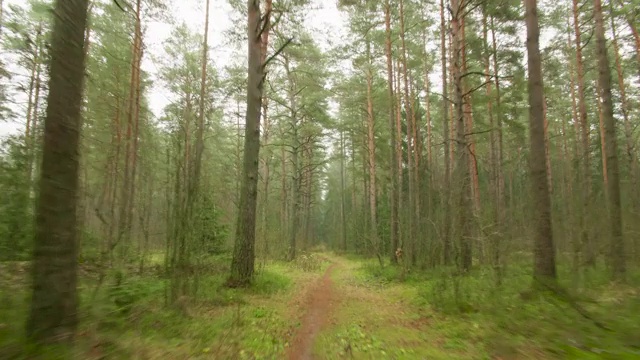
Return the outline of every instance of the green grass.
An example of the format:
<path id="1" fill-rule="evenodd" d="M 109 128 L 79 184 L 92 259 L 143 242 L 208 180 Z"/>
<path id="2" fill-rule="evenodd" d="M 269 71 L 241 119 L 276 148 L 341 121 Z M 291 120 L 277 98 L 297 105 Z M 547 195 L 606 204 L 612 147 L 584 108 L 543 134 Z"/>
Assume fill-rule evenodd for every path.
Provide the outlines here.
<path id="1" fill-rule="evenodd" d="M 213 358 L 268 359 L 280 358 L 298 320 L 289 310 L 289 302 L 318 272 L 308 273 L 288 263 L 275 262 L 259 268 L 251 287 L 244 289 L 229 289 L 223 285 L 228 274 L 229 256 L 212 256 L 201 260 L 201 272 L 196 296 L 186 299 L 179 299 L 177 306 L 165 307 L 165 298 L 168 281 L 161 272 L 161 253 L 149 257 L 149 271 L 139 274 L 131 269 L 119 286 L 114 286 L 114 272 L 110 273 L 95 299 L 92 299 L 97 275 L 85 270 L 80 287 L 82 320 L 78 333 L 75 358 L 88 360 L 104 356 L 108 358 L 173 359 L 208 359 Z M 29 297 L 26 270 L 12 272 L 0 271 L 4 275 L 0 280 L 0 355 L 10 350 L 15 354 L 24 352 L 23 330 Z"/>
<path id="2" fill-rule="evenodd" d="M 640 359 L 640 326 L 637 315 L 640 311 L 638 272 L 630 273 L 628 285 L 610 284 L 606 271 L 589 270 L 580 280 L 580 290 L 568 282 L 571 277 L 570 269 L 560 267 L 561 284 L 568 289 L 568 296 L 542 295 L 530 291 L 532 283 L 529 264 L 511 265 L 501 286 L 497 288 L 494 275 L 490 269 L 475 269 L 469 276 L 459 276 L 451 269 L 407 273 L 403 278 L 401 269 L 389 266 L 382 269 L 370 260 L 360 266 L 358 279 L 364 284 L 386 288 L 402 286 L 404 298 L 409 300 L 415 312 L 429 313 L 432 320 L 428 331 L 443 337 L 442 348 L 452 351 L 471 351 L 478 360 L 488 355 L 507 358 L 620 359 Z M 610 331 L 599 328 L 592 320 L 586 319 L 575 309 L 575 303 L 586 310 L 594 320 L 605 325 Z"/>

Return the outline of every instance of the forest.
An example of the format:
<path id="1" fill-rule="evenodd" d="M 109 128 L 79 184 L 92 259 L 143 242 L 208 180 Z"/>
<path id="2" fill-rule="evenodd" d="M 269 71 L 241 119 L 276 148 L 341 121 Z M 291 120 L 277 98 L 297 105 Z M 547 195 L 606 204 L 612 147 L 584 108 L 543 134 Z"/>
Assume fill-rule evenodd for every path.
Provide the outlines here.
<path id="1" fill-rule="evenodd" d="M 0 359 L 640 359 L 640 0 L 16 0 L 0 0 Z"/>

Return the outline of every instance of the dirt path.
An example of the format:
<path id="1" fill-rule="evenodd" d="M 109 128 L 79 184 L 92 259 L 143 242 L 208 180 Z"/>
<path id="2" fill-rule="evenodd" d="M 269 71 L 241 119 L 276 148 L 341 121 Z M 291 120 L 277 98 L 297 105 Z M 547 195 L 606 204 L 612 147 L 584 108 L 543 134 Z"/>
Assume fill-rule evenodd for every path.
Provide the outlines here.
<path id="1" fill-rule="evenodd" d="M 313 351 L 315 339 L 318 334 L 326 324 L 332 310 L 336 303 L 336 295 L 331 275 L 332 272 L 336 266 L 335 262 L 326 270 L 324 274 L 310 290 L 308 293 L 305 305 L 306 311 L 301 321 L 301 326 L 298 330 L 290 347 L 288 353 L 289 360 L 304 360 L 313 359 Z"/>

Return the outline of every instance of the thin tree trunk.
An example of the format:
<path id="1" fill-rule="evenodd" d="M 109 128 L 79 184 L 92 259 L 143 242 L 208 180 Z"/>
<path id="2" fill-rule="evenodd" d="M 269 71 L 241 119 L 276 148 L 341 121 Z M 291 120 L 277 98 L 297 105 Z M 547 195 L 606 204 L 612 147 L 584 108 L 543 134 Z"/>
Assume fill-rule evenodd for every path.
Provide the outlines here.
<path id="1" fill-rule="evenodd" d="M 593 251 L 591 242 L 586 224 L 588 222 L 586 209 L 590 209 L 591 197 L 591 183 L 590 160 L 590 133 L 586 103 L 585 91 L 584 68 L 582 52 L 582 45 L 579 12 L 579 0 L 573 0 L 573 13 L 575 40 L 578 96 L 578 109 L 581 133 L 582 155 L 582 169 L 581 173 L 583 190 L 583 209 L 581 213 L 581 224 L 580 229 L 582 246 L 586 248 L 586 264 L 591 265 L 595 265 L 595 255 Z"/>
<path id="2" fill-rule="evenodd" d="M 377 196 L 375 146 L 375 120 L 373 110 L 372 87 L 372 80 L 370 57 L 370 44 L 367 42 L 367 56 L 369 59 L 369 66 L 367 70 L 367 140 L 368 162 L 369 186 L 369 201 L 370 229 L 371 241 L 377 256 L 382 266 L 382 261 L 378 234 L 377 215 Z"/>
<path id="3" fill-rule="evenodd" d="M 451 192 L 450 181 L 451 177 L 450 144 L 449 121 L 449 102 L 448 98 L 447 69 L 446 26 L 444 11 L 444 0 L 440 0 L 440 8 L 441 56 L 442 80 L 442 118 L 443 134 L 444 156 L 444 193 L 442 206 L 444 214 L 443 229 L 443 261 L 445 265 L 451 264 L 452 250 L 450 235 L 451 221 L 451 208 L 450 204 Z"/>
<path id="4" fill-rule="evenodd" d="M 390 148 L 391 186 L 390 198 L 391 202 L 391 241 L 390 254 L 392 264 L 397 264 L 398 260 L 396 256 L 396 251 L 399 247 L 399 204 L 400 190 L 398 160 L 396 153 L 397 143 L 397 130 L 395 122 L 395 103 L 393 87 L 393 71 L 391 41 L 390 8 L 389 0 L 385 0 L 385 50 L 387 69 L 387 74 L 389 105 Z"/>
<path id="5" fill-rule="evenodd" d="M 603 182 L 606 196 L 608 196 L 608 180 L 607 161 L 606 142 L 606 138 L 604 124 L 604 116 L 602 106 L 602 100 L 601 96 L 602 92 L 599 83 L 597 86 L 597 97 L 596 99 L 599 122 L 600 142 L 601 148 L 602 168 L 603 172 Z"/>
<path id="6" fill-rule="evenodd" d="M 341 221 L 341 243 L 342 251 L 345 252 L 347 251 L 347 235 L 346 228 L 345 193 L 346 192 L 345 185 L 345 150 L 344 131 L 341 127 L 340 134 L 340 149 L 341 153 L 340 164 L 340 175 L 341 197 L 340 211 Z M 392 156 L 393 158 L 393 152 L 391 152 Z"/>

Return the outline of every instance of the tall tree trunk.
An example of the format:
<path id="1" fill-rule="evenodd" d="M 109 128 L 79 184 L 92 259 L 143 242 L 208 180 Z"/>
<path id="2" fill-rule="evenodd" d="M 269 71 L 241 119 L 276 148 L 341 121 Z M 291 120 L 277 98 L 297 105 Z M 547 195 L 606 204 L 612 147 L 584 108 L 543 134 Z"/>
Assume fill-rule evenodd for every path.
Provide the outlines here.
<path id="1" fill-rule="evenodd" d="M 613 47 L 614 51 L 617 77 L 619 87 L 622 111 L 624 121 L 625 147 L 626 152 L 629 163 L 629 167 L 631 171 L 631 178 L 632 186 L 635 190 L 638 185 L 638 176 L 640 176 L 640 172 L 638 166 L 638 160 L 637 155 L 633 152 L 636 146 L 633 136 L 633 126 L 629 116 L 629 104 L 627 98 L 626 85 L 624 80 L 625 78 L 621 62 L 618 42 L 617 31 L 613 14 L 613 2 L 610 2 L 612 16 L 610 16 L 611 24 Z M 636 210 L 638 207 L 638 201 L 633 199 L 632 206 Z M 634 191 L 633 198 L 637 200 L 637 196 Z M 640 65 L 640 56 L 638 59 Z"/>
<path id="2" fill-rule="evenodd" d="M 395 125 L 396 129 L 395 134 L 395 151 L 398 180 L 398 211 L 399 221 L 398 219 L 399 244 L 398 248 L 404 247 L 406 238 L 406 231 L 403 230 L 403 223 L 400 219 L 406 217 L 400 217 L 400 212 L 403 208 L 404 200 L 404 190 L 403 172 L 404 162 L 402 136 L 403 136 L 402 123 L 402 117 L 401 113 L 402 109 L 402 102 L 401 79 L 400 81 L 401 76 L 400 63 L 396 61 L 396 95 L 395 104 L 396 114 Z"/>
<path id="3" fill-rule="evenodd" d="M 32 293 L 29 316 L 27 322 L 27 336 L 33 343 L 71 343 L 76 331 L 78 320 L 77 267 L 78 246 L 77 231 L 77 204 L 79 173 L 78 157 L 80 134 L 80 126 L 85 58 L 83 48 L 88 6 L 88 0 L 57 0 L 55 4 L 55 13 L 51 43 L 51 64 L 47 112 L 45 120 L 43 154 L 39 191 L 36 206 L 36 224 L 32 268 Z"/>
<path id="4" fill-rule="evenodd" d="M 599 83 L 597 86 L 597 96 L 596 100 L 599 123 L 600 140 L 603 175 L 603 181 L 605 192 L 605 194 L 608 194 L 608 178 L 607 163 L 606 142 L 606 138 L 604 124 L 604 118 L 601 94 L 602 92 Z"/>
<path id="5" fill-rule="evenodd" d="M 455 114 L 456 124 L 457 158 L 454 175 L 454 179 L 458 193 L 458 223 L 460 248 L 458 267 L 464 272 L 470 271 L 472 263 L 471 232 L 470 224 L 471 218 L 471 185 L 469 161 L 469 151 L 467 147 L 464 109 L 462 67 L 462 53 L 464 49 L 462 34 L 463 19 L 462 19 L 465 9 L 463 5 L 465 1 L 451 0 L 451 7 L 453 10 L 453 14 L 451 22 L 453 50 L 452 48 L 453 59 L 452 60 L 453 66 Z"/>
<path id="6" fill-rule="evenodd" d="M 123 182 L 121 192 L 121 199 L 119 213 L 119 223 L 117 244 L 121 244 L 123 251 L 123 255 L 126 254 L 127 246 L 129 246 L 129 241 L 133 201 L 132 192 L 134 188 L 135 165 L 134 164 L 136 156 L 137 147 L 136 130 L 137 126 L 136 107 L 139 98 L 137 86 L 139 78 L 140 66 L 139 58 L 142 47 L 140 16 L 141 4 L 141 0 L 137 0 L 136 5 L 134 32 L 134 39 L 132 47 L 131 72 L 128 105 L 125 144 L 125 160 L 123 172 Z"/>
<path id="7" fill-rule="evenodd" d="M 398 160 L 396 153 L 397 144 L 396 143 L 397 131 L 395 123 L 395 101 L 393 87 L 393 71 L 391 41 L 390 6 L 389 0 L 385 0 L 385 50 L 387 69 L 387 74 L 389 105 L 390 151 L 391 181 L 391 190 L 390 194 L 391 208 L 391 241 L 390 254 L 392 263 L 397 264 L 398 260 L 396 256 L 396 251 L 399 247 L 399 204 L 400 190 Z"/>
<path id="8" fill-rule="evenodd" d="M 248 10 L 247 22 L 248 44 L 248 60 L 247 98 L 244 153 L 243 160 L 243 173 L 234 247 L 230 278 L 228 284 L 231 286 L 246 285 L 250 282 L 254 272 L 255 252 L 255 236 L 258 172 L 259 168 L 258 164 L 260 145 L 260 125 L 261 109 L 264 75 L 264 64 L 261 60 L 261 39 L 260 35 L 261 23 L 260 0 L 248 0 L 247 4 Z"/>
<path id="9" fill-rule="evenodd" d="M 447 61 L 446 32 L 447 28 L 444 15 L 445 11 L 444 0 L 440 0 L 440 10 L 441 60 L 442 82 L 442 118 L 443 134 L 444 156 L 444 181 L 443 186 L 444 193 L 442 205 L 444 214 L 443 229 L 443 260 L 445 265 L 449 265 L 451 261 L 452 249 L 450 236 L 451 222 L 451 208 L 450 204 L 451 192 L 450 181 L 451 177 L 450 146 L 449 119 L 449 105 L 447 76 Z"/>
<path id="10" fill-rule="evenodd" d="M 204 136 L 206 111 L 205 102 L 207 101 L 206 97 L 207 77 L 208 53 L 209 49 L 208 44 L 209 16 L 210 0 L 206 0 L 205 21 L 201 65 L 201 76 L 199 100 L 199 104 L 198 123 L 196 132 L 195 149 L 196 147 L 195 156 L 194 173 L 190 180 L 192 182 L 190 188 L 190 203 L 193 202 L 199 187 L 202 163 L 202 157 L 204 150 Z"/>
<path id="11" fill-rule="evenodd" d="M 262 239 L 264 243 L 264 255 L 268 257 L 269 249 L 267 229 L 268 215 L 270 172 L 270 166 L 271 152 L 270 150 L 264 162 L 262 174 L 263 174 L 264 184 L 263 194 L 262 229 Z M 263 22 L 264 25 L 264 29 L 261 35 L 261 62 L 265 63 L 268 49 L 270 29 L 271 25 L 272 0 L 265 0 L 265 10 Z M 268 99 L 263 92 L 262 109 L 262 116 L 264 119 L 264 129 L 263 144 L 268 144 L 270 132 L 269 129 L 270 125 L 268 115 Z M 266 80 L 266 72 L 265 74 L 265 82 Z"/>
<path id="12" fill-rule="evenodd" d="M 539 47 L 539 30 L 537 10 L 537 0 L 525 0 L 525 19 L 527 32 L 529 113 L 531 150 L 530 157 L 530 167 L 534 207 L 532 213 L 535 232 L 534 243 L 534 281 L 556 281 L 555 252 L 551 222 L 551 203 L 546 174 L 546 164 L 543 109 L 544 105 L 543 83 L 541 57 Z"/>
<path id="13" fill-rule="evenodd" d="M 373 103 L 372 94 L 373 80 L 371 71 L 372 63 L 371 65 L 370 43 L 367 41 L 367 55 L 368 59 L 367 78 L 367 139 L 369 186 L 369 198 L 370 234 L 371 240 L 375 253 L 382 265 L 378 232 L 377 215 L 377 188 L 376 177 L 375 124 L 375 120 L 373 110 Z"/>
<path id="14" fill-rule="evenodd" d="M 587 211 L 590 207 L 591 199 L 591 182 L 590 159 L 590 133 L 586 103 L 585 91 L 584 68 L 582 52 L 582 45 L 579 12 L 579 0 L 573 0 L 573 13 L 575 40 L 577 75 L 578 99 L 578 106 L 579 120 L 581 132 L 582 156 L 582 166 L 581 177 L 583 189 L 583 209 L 581 215 L 581 224 L 580 229 L 582 246 L 586 251 L 586 264 L 591 265 L 595 265 L 595 255 L 593 251 L 592 246 L 587 227 Z"/>
<path id="15" fill-rule="evenodd" d="M 340 133 L 340 149 L 341 153 L 340 162 L 340 175 L 341 197 L 340 211 L 341 223 L 341 247 L 343 252 L 347 251 L 346 213 L 345 206 L 346 199 L 345 192 L 346 192 L 345 185 L 345 150 L 344 129 L 341 128 Z M 391 153 L 393 158 L 393 150 Z"/>
<path id="16" fill-rule="evenodd" d="M 505 220 L 505 200 L 504 196 L 505 192 L 504 176 L 503 167 L 504 159 L 503 148 L 504 150 L 503 141 L 502 114 L 501 109 L 501 93 L 499 72 L 497 44 L 495 30 L 494 17 L 491 16 L 490 24 L 491 23 L 493 63 L 493 67 L 496 92 L 496 104 L 495 113 L 497 129 L 497 188 L 498 224 L 501 228 Z"/>
<path id="17" fill-rule="evenodd" d="M 611 236 L 611 265 L 615 279 L 622 279 L 626 271 L 626 264 L 622 226 L 621 201 L 617 143 L 615 122 L 611 89 L 611 76 L 606 43 L 605 31 L 601 0 L 594 0 L 594 16 L 596 23 L 595 33 L 599 74 L 598 81 L 602 100 L 602 106 L 606 136 L 607 163 L 609 178 L 608 186 L 609 216 Z"/>
<path id="18" fill-rule="evenodd" d="M 405 117 L 407 125 L 407 149 L 408 171 L 408 200 L 409 204 L 408 217 L 409 237 L 408 235 L 409 245 L 408 254 L 413 265 L 416 261 L 417 241 L 418 233 L 417 229 L 416 202 L 416 195 L 414 169 L 415 171 L 415 156 L 414 158 L 415 144 L 414 132 L 415 128 L 415 118 L 411 104 L 411 95 L 409 91 L 409 78 L 408 74 L 405 35 L 404 4 L 404 0 L 400 0 L 400 31 L 403 81 L 404 81 L 404 103 Z"/>
<path id="19" fill-rule="evenodd" d="M 471 93 L 469 93 L 469 87 L 466 81 L 463 81 L 463 90 L 466 95 L 463 100 L 464 104 L 465 128 L 465 137 L 468 138 L 469 166 L 469 171 L 471 178 L 471 194 L 473 201 L 473 209 L 475 215 L 480 211 L 480 194 L 476 147 L 473 132 L 473 114 Z M 466 30 L 466 22 L 464 18 L 461 18 L 461 42 L 462 46 L 461 57 L 462 67 L 461 71 L 463 75 L 467 73 Z"/>
<path id="20" fill-rule="evenodd" d="M 284 63 L 288 83 L 287 94 L 289 105 L 290 114 L 289 114 L 292 126 L 293 136 L 293 144 L 291 153 L 292 165 L 290 218 L 289 247 L 287 256 L 289 261 L 293 261 L 296 256 L 296 252 L 298 244 L 298 235 L 300 231 L 299 227 L 300 219 L 301 198 L 302 175 L 300 163 L 300 154 L 303 144 L 299 136 L 299 122 L 297 110 L 296 95 L 296 91 L 295 84 L 289 64 L 289 58 L 285 56 Z"/>

